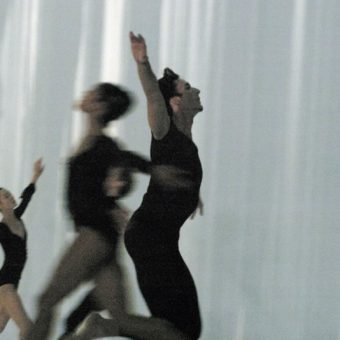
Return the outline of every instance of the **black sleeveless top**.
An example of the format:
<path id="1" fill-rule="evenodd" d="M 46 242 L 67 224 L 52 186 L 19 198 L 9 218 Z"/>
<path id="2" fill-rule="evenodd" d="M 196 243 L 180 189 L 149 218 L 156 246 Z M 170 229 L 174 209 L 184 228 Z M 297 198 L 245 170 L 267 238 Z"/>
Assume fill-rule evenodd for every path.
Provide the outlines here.
<path id="1" fill-rule="evenodd" d="M 196 206 L 198 201 L 201 182 L 203 173 L 197 147 L 193 141 L 180 131 L 177 128 L 175 124 L 171 121 L 169 131 L 161 140 L 157 140 L 152 135 L 151 148 L 151 161 L 153 165 L 170 165 L 178 167 L 180 169 L 188 171 L 188 179 L 193 182 L 192 188 L 184 190 L 183 189 L 169 190 L 161 186 L 151 177 L 147 192 L 144 196 L 143 204 L 156 204 L 160 205 L 163 201 L 167 206 L 171 204 L 183 206 L 181 205 L 191 202 Z"/>
<path id="2" fill-rule="evenodd" d="M 7 283 L 11 283 L 17 286 L 21 276 L 22 271 L 26 262 L 27 256 L 27 239 L 26 230 L 23 238 L 11 232 L 7 224 L 0 222 L 0 242 L 3 248 L 5 256 L 5 260 L 0 272 L 0 285 Z M 35 186 L 32 182 L 28 187 L 26 187 L 21 196 L 22 200 L 20 204 L 14 211 L 15 216 L 20 220 L 35 190 Z"/>
<path id="3" fill-rule="evenodd" d="M 108 197 L 105 194 L 103 184 L 110 167 L 123 167 L 140 171 L 146 173 L 150 172 L 150 162 L 140 156 L 128 151 L 123 151 L 115 141 L 106 136 L 102 135 L 97 137 L 91 148 L 78 155 L 70 158 L 68 166 L 67 195 L 67 205 L 76 226 L 108 226 L 112 225 L 112 218 L 109 212 L 115 204 L 116 198 Z"/>

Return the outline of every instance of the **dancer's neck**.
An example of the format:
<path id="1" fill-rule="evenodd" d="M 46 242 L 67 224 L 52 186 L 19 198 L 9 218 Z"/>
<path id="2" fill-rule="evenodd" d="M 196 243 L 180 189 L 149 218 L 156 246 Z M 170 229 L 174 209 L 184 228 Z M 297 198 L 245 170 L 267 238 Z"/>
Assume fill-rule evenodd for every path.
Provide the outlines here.
<path id="1" fill-rule="evenodd" d="M 102 123 L 98 122 L 98 119 L 95 117 L 89 116 L 87 122 L 86 131 L 85 135 L 88 136 L 96 136 L 103 135 L 103 131 L 104 127 Z"/>
<path id="2" fill-rule="evenodd" d="M 3 216 L 2 221 L 4 222 L 8 221 L 12 221 L 13 219 L 17 219 L 14 213 L 14 210 L 12 209 L 3 209 L 1 212 Z"/>
<path id="3" fill-rule="evenodd" d="M 188 138 L 192 139 L 192 132 L 193 118 L 190 116 L 188 116 L 180 114 L 174 114 L 172 118 L 173 119 L 173 123 L 176 125 L 177 129 L 187 136 Z"/>

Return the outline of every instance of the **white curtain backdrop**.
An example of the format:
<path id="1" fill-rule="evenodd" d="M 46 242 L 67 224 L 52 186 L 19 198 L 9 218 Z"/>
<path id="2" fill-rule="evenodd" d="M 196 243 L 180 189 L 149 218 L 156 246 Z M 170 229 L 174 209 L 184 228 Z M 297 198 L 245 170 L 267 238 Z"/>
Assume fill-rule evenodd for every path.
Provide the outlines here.
<path id="1" fill-rule="evenodd" d="M 19 290 L 28 313 L 34 316 L 36 298 L 43 288 L 62 250 L 73 236 L 71 224 L 64 209 L 64 169 L 68 153 L 81 135 L 83 119 L 80 113 L 72 111 L 72 102 L 94 83 L 105 80 L 120 83 L 134 93 L 136 103 L 128 117 L 110 128 L 110 133 L 122 139 L 127 148 L 149 155 L 150 133 L 147 125 L 145 101 L 129 49 L 128 32 L 132 30 L 145 36 L 152 68 L 159 76 L 164 67 L 169 66 L 200 90 L 204 110 L 195 120 L 193 137 L 199 148 L 204 170 L 202 197 L 205 204 L 204 216 L 187 222 L 182 230 L 181 249 L 197 283 L 203 321 L 202 340 L 340 340 L 340 334 L 340 173 L 340 65 L 340 2 L 336 0 L 124 0 L 0 0 L 0 184 L 18 196 L 30 179 L 33 161 L 42 155 L 46 166 L 33 200 L 24 218 L 28 229 L 29 256 Z M 143 314 L 149 313 L 137 288 L 133 265 L 123 249 L 133 310 Z M 125 202 L 132 211 L 138 207 L 147 184 L 147 177 L 137 176 L 138 187 Z M 60 313 L 62 319 L 80 298 L 80 293 L 65 301 Z M 6 340 L 16 339 L 18 332 L 12 321 L 0 338 Z M 59 321 L 54 334 L 60 334 L 62 325 Z"/>

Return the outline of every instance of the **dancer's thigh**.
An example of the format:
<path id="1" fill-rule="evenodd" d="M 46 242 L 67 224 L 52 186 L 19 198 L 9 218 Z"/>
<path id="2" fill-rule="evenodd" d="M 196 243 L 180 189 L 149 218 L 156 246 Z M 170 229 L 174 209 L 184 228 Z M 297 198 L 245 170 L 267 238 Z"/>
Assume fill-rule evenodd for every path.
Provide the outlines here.
<path id="1" fill-rule="evenodd" d="M 3 320 L 0 319 L 6 325 L 9 318 L 13 319 L 14 321 L 21 330 L 27 330 L 31 323 L 31 322 L 24 308 L 20 297 L 17 292 L 16 288 L 11 284 L 7 284 L 2 286 L 1 287 L 0 292 L 0 296 L 2 303 L 3 316 Z M 7 317 L 7 321 L 6 320 Z"/>
<path id="2" fill-rule="evenodd" d="M 113 252 L 109 242 L 105 239 L 93 229 L 82 227 L 84 228 L 80 228 L 79 234 L 73 244 L 68 248 L 63 256 L 44 293 L 41 298 L 41 304 L 53 305 L 63 298 L 81 283 L 94 277 L 98 270 L 111 257 Z"/>
<path id="3" fill-rule="evenodd" d="M 9 320 L 9 317 L 7 313 L 4 308 L 3 308 L 1 304 L 0 305 L 0 334 L 4 330 Z"/>

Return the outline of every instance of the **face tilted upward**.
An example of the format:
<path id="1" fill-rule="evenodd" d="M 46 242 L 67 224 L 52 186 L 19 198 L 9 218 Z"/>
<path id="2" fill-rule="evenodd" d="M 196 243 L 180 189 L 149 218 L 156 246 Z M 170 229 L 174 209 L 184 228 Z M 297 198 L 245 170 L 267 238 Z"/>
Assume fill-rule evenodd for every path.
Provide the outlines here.
<path id="1" fill-rule="evenodd" d="M 180 94 L 182 99 L 185 106 L 185 110 L 191 111 L 195 114 L 202 111 L 203 107 L 201 103 L 199 94 L 200 92 L 201 91 L 196 88 L 192 87 L 189 83 L 182 79 L 180 79 L 176 81 L 176 90 L 178 94 Z"/>

